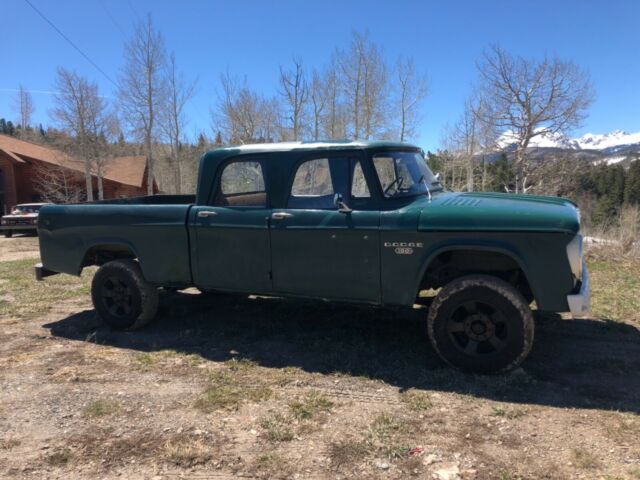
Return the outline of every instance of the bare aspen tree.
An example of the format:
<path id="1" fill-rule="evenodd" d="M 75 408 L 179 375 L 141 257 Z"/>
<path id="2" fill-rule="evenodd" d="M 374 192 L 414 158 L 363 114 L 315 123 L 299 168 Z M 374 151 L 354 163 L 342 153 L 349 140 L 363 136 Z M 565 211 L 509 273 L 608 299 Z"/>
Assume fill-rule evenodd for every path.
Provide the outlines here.
<path id="1" fill-rule="evenodd" d="M 400 58 L 397 63 L 398 98 L 397 100 L 399 115 L 399 140 L 402 142 L 414 135 L 417 125 L 420 120 L 419 109 L 420 105 L 427 94 L 427 85 L 426 78 L 417 73 L 413 59 L 404 59 Z"/>
<path id="2" fill-rule="evenodd" d="M 330 139 L 347 138 L 346 125 L 346 109 L 341 97 L 341 88 L 336 58 L 334 56 L 325 74 L 324 84 L 326 95 L 326 113 L 324 116 L 323 127 L 324 137 Z"/>
<path id="3" fill-rule="evenodd" d="M 283 99 L 287 116 L 290 123 L 291 139 L 295 141 L 300 140 L 303 126 L 305 109 L 309 95 L 309 89 L 303 68 L 302 61 L 298 58 L 293 58 L 293 70 L 286 70 L 280 65 L 280 94 Z"/>
<path id="4" fill-rule="evenodd" d="M 383 132 L 389 125 L 384 115 L 387 107 L 389 98 L 388 79 L 388 69 L 380 48 L 368 39 L 368 35 L 354 32 L 350 48 L 346 51 L 338 51 L 336 55 L 340 69 L 341 85 L 348 107 L 353 138 L 359 138 L 368 139 Z"/>
<path id="5" fill-rule="evenodd" d="M 526 151 L 532 139 L 537 136 L 552 133 L 569 131 L 579 126 L 587 115 L 587 110 L 594 98 L 593 90 L 587 73 L 581 70 L 575 63 L 546 55 L 539 61 L 510 55 L 498 46 L 493 46 L 485 52 L 483 59 L 478 65 L 480 80 L 480 96 L 485 107 L 482 117 L 483 121 L 510 135 L 515 143 L 516 193 L 526 193 L 529 188 L 527 180 L 529 167 L 526 156 Z"/>
<path id="6" fill-rule="evenodd" d="M 136 24 L 132 38 L 126 43 L 124 52 L 125 62 L 119 81 L 119 96 L 125 121 L 130 125 L 132 133 L 143 141 L 145 153 L 147 157 L 147 190 L 149 195 L 153 195 L 154 175 L 154 164 L 153 145 L 157 139 L 158 131 L 158 115 L 163 106 L 166 99 L 166 91 L 163 73 L 165 67 L 166 57 L 164 40 L 160 32 L 154 28 L 151 15 L 147 15 L 146 20 Z"/>
<path id="7" fill-rule="evenodd" d="M 34 185 L 42 200 L 46 202 L 57 203 L 77 203 L 86 199 L 85 192 L 82 188 L 82 176 L 76 171 L 62 167 L 36 163 Z"/>
<path id="8" fill-rule="evenodd" d="M 184 110 L 186 103 L 190 100 L 193 95 L 195 87 L 195 82 L 189 82 L 185 80 L 183 75 L 178 72 L 174 53 L 171 53 L 166 66 L 166 101 L 160 115 L 160 125 L 167 140 L 169 140 L 176 195 L 181 193 L 182 178 L 180 153 L 187 121 Z"/>
<path id="9" fill-rule="evenodd" d="M 14 108 L 18 113 L 20 117 L 20 125 L 23 132 L 24 132 L 26 128 L 30 126 L 31 121 L 31 117 L 35 110 L 32 98 L 31 93 L 22 86 L 24 85 L 19 85 L 19 87 L 14 104 Z"/>
<path id="10" fill-rule="evenodd" d="M 220 76 L 220 89 L 218 93 L 218 102 L 216 108 L 212 113 L 214 131 L 222 130 L 231 144 L 243 144 L 257 142 L 273 141 L 275 133 L 279 128 L 278 107 L 275 99 L 266 99 L 248 87 L 245 79 L 241 84 L 238 79 L 227 72 Z"/>
<path id="11" fill-rule="evenodd" d="M 313 139 L 317 141 L 320 139 L 320 133 L 324 115 L 327 104 L 330 100 L 327 90 L 327 84 L 326 79 L 323 79 L 320 73 L 315 68 L 312 74 L 312 78 L 309 97 L 312 110 L 313 123 L 312 127 L 313 135 Z"/>
<path id="12" fill-rule="evenodd" d="M 83 161 L 86 187 L 86 198 L 90 201 L 94 200 L 93 183 L 92 177 L 94 164 L 99 168 L 98 175 L 99 198 L 102 199 L 102 163 L 109 126 L 109 115 L 106 103 L 99 94 L 97 84 L 91 82 L 75 73 L 63 68 L 58 68 L 55 83 L 54 107 L 51 111 L 51 116 L 73 139 L 73 153 Z"/>

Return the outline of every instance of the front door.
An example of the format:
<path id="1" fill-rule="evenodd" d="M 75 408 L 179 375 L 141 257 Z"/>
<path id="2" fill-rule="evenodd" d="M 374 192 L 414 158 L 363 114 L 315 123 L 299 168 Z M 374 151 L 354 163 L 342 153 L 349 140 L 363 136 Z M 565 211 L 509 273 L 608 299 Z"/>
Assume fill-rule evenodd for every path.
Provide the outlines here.
<path id="1" fill-rule="evenodd" d="M 254 158 L 231 161 L 221 168 L 222 172 L 217 178 L 213 197 L 207 206 L 194 206 L 190 212 L 191 237 L 196 242 L 192 246 L 192 267 L 195 285 L 203 289 L 210 289 L 267 293 L 271 291 L 270 270 L 271 272 L 269 222 L 271 211 L 268 207 L 263 160 Z"/>
<path id="2" fill-rule="evenodd" d="M 286 208 L 280 209 L 274 208 L 271 215 L 271 244 L 274 292 L 283 294 L 351 300 L 375 303 L 380 302 L 379 221 L 379 211 L 371 206 L 371 196 L 359 157 L 326 157 L 310 158 L 299 163 L 291 186 Z M 341 195 L 343 200 L 353 211 L 347 213 L 340 212 L 333 202 L 336 194 Z"/>

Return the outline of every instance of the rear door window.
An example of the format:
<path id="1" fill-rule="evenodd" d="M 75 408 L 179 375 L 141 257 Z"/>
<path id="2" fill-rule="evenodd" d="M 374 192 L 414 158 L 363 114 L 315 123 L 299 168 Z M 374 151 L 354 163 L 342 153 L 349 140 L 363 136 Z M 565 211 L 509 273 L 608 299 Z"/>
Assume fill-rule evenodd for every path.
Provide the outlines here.
<path id="1" fill-rule="evenodd" d="M 260 161 L 253 160 L 249 161 L 234 161 L 226 165 L 223 169 L 214 202 L 215 206 L 241 206 L 266 207 L 267 201 L 265 182 L 262 165 Z"/>

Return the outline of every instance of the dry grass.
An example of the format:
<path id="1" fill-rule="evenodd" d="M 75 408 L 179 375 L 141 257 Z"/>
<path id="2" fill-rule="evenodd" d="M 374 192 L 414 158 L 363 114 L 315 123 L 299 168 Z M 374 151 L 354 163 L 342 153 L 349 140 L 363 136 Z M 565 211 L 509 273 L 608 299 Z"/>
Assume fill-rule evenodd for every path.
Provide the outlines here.
<path id="1" fill-rule="evenodd" d="M 209 444 L 206 440 L 196 437 L 183 436 L 169 440 L 164 446 L 164 458 L 173 464 L 180 467 L 187 468 L 192 468 L 196 466 L 205 464 L 214 458 L 215 451 L 213 446 Z"/>
<path id="2" fill-rule="evenodd" d="M 369 453 L 369 447 L 365 441 L 358 439 L 347 439 L 331 443 L 329 450 L 329 457 L 333 468 L 339 469 L 342 467 L 355 465 L 361 462 L 363 458 L 367 457 Z"/>
<path id="3" fill-rule="evenodd" d="M 578 468 L 585 469 L 594 469 L 598 468 L 601 464 L 596 456 L 590 452 L 584 449 L 580 448 L 575 448 L 572 452 L 573 460 L 575 464 Z"/>
<path id="4" fill-rule="evenodd" d="M 0 450 L 10 450 L 20 445 L 21 442 L 17 439 L 13 438 L 8 438 L 4 439 L 0 439 Z"/>
<path id="5" fill-rule="evenodd" d="M 291 426 L 291 422 L 289 417 L 278 413 L 274 413 L 261 420 L 260 425 L 263 430 L 265 439 L 274 442 L 285 442 L 293 440 L 295 435 Z"/>

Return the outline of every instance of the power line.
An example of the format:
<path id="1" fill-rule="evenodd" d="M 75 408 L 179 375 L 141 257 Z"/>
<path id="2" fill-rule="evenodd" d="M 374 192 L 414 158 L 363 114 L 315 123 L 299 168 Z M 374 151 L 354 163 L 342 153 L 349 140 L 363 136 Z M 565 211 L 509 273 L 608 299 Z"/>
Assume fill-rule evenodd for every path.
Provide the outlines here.
<path id="1" fill-rule="evenodd" d="M 117 87 L 117 83 L 108 75 L 86 54 L 70 39 L 50 20 L 38 9 L 32 4 L 30 0 L 23 0 L 42 18 L 61 36 L 78 52 L 97 70 L 110 82 Z"/>
<path id="2" fill-rule="evenodd" d="M 112 22 L 120 32 L 122 34 L 123 38 L 126 38 L 126 34 L 123 29 L 120 25 L 115 19 L 105 5 L 102 0 L 98 0 L 98 2 Z"/>

